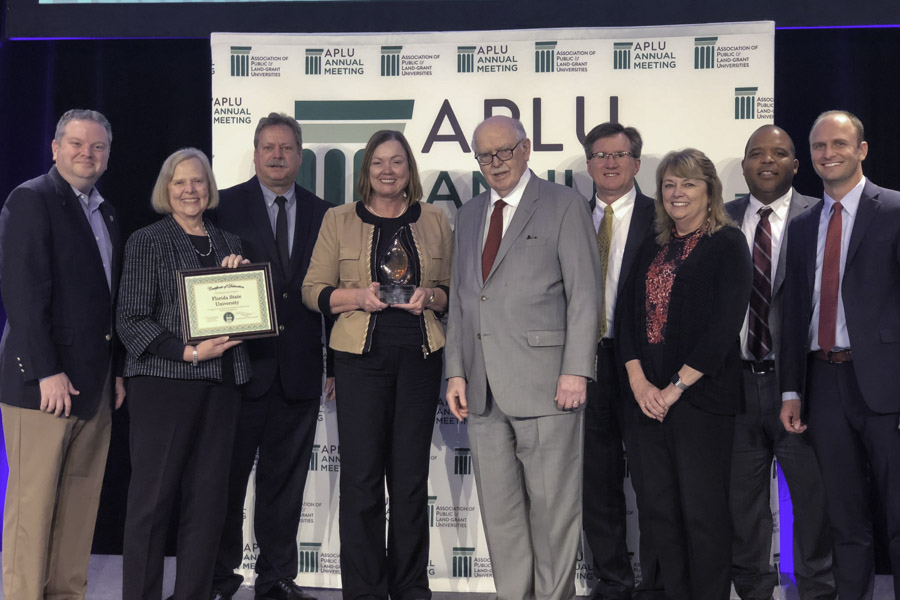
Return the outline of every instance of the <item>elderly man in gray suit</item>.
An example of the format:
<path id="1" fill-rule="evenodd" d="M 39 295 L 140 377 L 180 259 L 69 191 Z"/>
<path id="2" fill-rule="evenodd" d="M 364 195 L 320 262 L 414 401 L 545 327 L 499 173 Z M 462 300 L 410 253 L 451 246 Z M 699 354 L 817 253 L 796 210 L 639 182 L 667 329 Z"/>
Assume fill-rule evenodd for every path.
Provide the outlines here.
<path id="1" fill-rule="evenodd" d="M 527 168 L 531 145 L 519 120 L 495 115 L 477 126 L 473 138 L 473 151 L 490 188 L 459 209 L 455 230 L 445 371 L 448 381 L 446 397 L 451 410 L 460 419 L 468 418 L 468 433 L 474 461 L 477 490 L 499 599 L 569 599 L 575 597 L 574 572 L 581 522 L 583 414 L 587 380 L 593 376 L 600 315 L 599 283 L 601 276 L 598 251 L 585 200 L 574 190 L 542 180 Z"/>

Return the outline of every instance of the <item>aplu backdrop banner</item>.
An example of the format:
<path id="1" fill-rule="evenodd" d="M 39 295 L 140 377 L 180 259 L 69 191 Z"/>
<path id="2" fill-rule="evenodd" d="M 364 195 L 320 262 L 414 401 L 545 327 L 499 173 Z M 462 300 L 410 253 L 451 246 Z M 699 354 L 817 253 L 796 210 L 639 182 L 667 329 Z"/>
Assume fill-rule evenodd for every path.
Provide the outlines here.
<path id="1" fill-rule="evenodd" d="M 478 122 L 495 113 L 519 117 L 532 141 L 531 168 L 540 176 L 578 189 L 587 198 L 594 192 L 581 144 L 585 134 L 596 124 L 612 119 L 639 128 L 645 141 L 638 181 L 643 192 L 653 195 L 655 168 L 666 151 L 693 146 L 714 159 L 725 187 L 726 201 L 746 191 L 740 167 L 744 143 L 755 128 L 774 119 L 774 23 L 759 22 L 612 29 L 593 28 L 433 33 L 311 35 L 281 34 L 212 34 L 213 163 L 220 189 L 252 177 L 252 140 L 257 120 L 273 111 L 294 115 L 303 128 L 303 163 L 298 183 L 334 204 L 356 201 L 355 185 L 366 140 L 378 129 L 403 130 L 415 153 L 427 201 L 446 210 L 452 221 L 457 207 L 487 187 L 470 150 L 471 135 Z M 431 528 L 429 575 L 435 591 L 493 592 L 490 563 L 481 525 L 465 424 L 457 421 L 442 402 L 437 411 L 432 445 L 428 509 Z M 340 449 L 333 405 L 322 403 L 298 538 L 301 560 L 300 585 L 317 587 L 341 587 L 337 514 Z M 246 503 L 244 574 L 250 580 L 257 553 L 252 528 L 252 480 Z M 637 516 L 631 484 L 627 482 L 629 545 L 638 571 Z M 576 575 L 579 594 L 594 586 L 587 546 L 580 551 Z"/>

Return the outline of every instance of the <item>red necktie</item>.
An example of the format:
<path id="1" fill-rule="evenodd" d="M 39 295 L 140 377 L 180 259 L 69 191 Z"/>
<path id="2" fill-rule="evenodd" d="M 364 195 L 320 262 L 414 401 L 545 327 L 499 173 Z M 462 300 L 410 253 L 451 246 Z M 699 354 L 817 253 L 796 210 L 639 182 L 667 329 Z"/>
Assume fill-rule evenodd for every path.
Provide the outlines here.
<path id="1" fill-rule="evenodd" d="M 503 226 L 503 208 L 507 204 L 501 199 L 496 202 L 493 209 L 490 220 L 487 238 L 484 245 L 482 259 L 482 269 L 483 281 L 486 280 L 498 252 L 502 236 Z"/>
<path id="2" fill-rule="evenodd" d="M 768 218 L 772 211 L 771 207 L 761 207 L 758 212 L 760 219 L 756 228 L 752 255 L 754 267 L 753 281 L 748 324 L 748 349 L 753 356 L 755 360 L 764 360 L 771 350 L 771 334 L 768 321 L 771 301 L 771 250 L 772 246 L 771 227 Z"/>
<path id="3" fill-rule="evenodd" d="M 838 297 L 840 282 L 840 270 L 842 223 L 842 205 L 836 201 L 833 206 L 833 211 L 828 224 L 825 244 L 820 291 L 820 309 L 818 329 L 818 339 L 820 348 L 826 352 L 831 351 L 835 346 Z"/>

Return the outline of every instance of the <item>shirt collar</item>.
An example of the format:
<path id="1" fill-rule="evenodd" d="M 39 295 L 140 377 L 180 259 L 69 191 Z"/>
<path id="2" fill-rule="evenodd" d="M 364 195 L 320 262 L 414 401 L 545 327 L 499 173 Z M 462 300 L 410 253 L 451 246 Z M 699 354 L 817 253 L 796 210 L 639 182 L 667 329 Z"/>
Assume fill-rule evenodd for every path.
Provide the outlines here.
<path id="1" fill-rule="evenodd" d="M 268 208 L 272 207 L 278 194 L 268 188 L 260 181 L 260 185 L 264 200 Z M 292 185 L 287 192 L 281 195 L 286 199 L 286 206 L 291 206 L 295 199 L 295 189 Z"/>
<path id="2" fill-rule="evenodd" d="M 90 209 L 94 209 L 104 202 L 104 198 L 99 193 L 95 187 L 91 189 L 90 193 L 86 195 L 82 192 L 70 184 L 70 186 L 73 192 L 84 207 Z"/>
<path id="3" fill-rule="evenodd" d="M 610 205 L 613 210 L 614 219 L 621 219 L 627 212 L 633 208 L 636 198 L 637 190 L 634 186 L 624 195 L 617 199 Z M 601 201 L 595 193 L 594 211 L 598 211 L 604 214 L 607 204 Z"/>
<path id="4" fill-rule="evenodd" d="M 793 193 L 793 188 L 789 188 L 789 190 L 783 195 L 768 205 L 764 204 L 751 194 L 749 198 L 748 214 L 756 215 L 760 209 L 766 206 L 772 209 L 771 219 L 774 214 L 775 218 L 781 221 L 786 221 L 791 198 Z"/>
<path id="5" fill-rule="evenodd" d="M 844 196 L 840 202 L 843 208 L 851 217 L 855 217 L 860 201 L 862 192 L 867 180 L 866 177 L 862 177 L 859 183 Z M 826 192 L 823 196 L 824 200 L 823 207 L 823 215 L 830 215 L 835 202 Z"/>
<path id="6" fill-rule="evenodd" d="M 507 196 L 502 198 L 507 205 L 517 206 L 521 199 L 527 184 L 531 177 L 531 170 L 527 169 L 523 174 L 516 186 Z M 501 197 L 495 190 L 491 189 L 490 201 L 492 208 Z"/>

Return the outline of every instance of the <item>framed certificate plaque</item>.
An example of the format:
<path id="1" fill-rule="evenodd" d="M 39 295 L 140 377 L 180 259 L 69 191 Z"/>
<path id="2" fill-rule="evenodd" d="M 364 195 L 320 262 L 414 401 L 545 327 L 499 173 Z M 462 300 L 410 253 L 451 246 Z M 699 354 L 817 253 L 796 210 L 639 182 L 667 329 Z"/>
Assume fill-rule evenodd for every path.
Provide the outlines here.
<path id="1" fill-rule="evenodd" d="M 274 301 L 269 263 L 256 263 L 233 268 L 207 268 L 180 270 L 176 272 L 182 320 L 183 338 L 184 344 L 194 344 L 207 339 L 228 335 L 231 339 L 244 339 L 277 336 L 279 331 Z"/>

